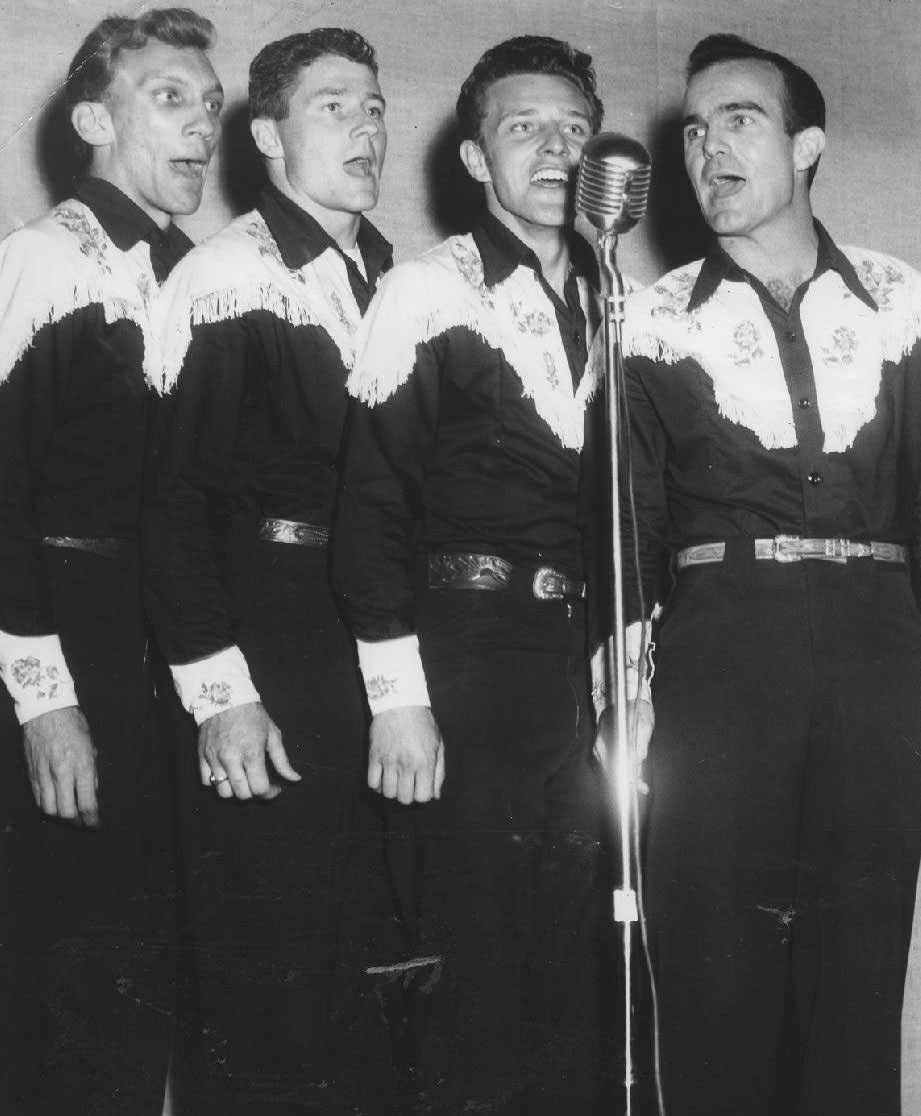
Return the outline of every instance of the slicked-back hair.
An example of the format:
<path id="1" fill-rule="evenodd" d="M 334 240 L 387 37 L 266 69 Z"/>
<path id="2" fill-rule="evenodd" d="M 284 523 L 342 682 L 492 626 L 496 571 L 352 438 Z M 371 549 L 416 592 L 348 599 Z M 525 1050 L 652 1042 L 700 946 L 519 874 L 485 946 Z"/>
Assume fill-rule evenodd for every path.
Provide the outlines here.
<path id="1" fill-rule="evenodd" d="M 562 77 L 571 82 L 585 98 L 589 106 L 592 131 L 597 132 L 603 117 L 603 104 L 597 93 L 595 73 L 590 55 L 574 48 L 568 43 L 554 38 L 541 36 L 520 36 L 505 41 L 487 50 L 481 57 L 463 84 L 456 105 L 456 114 L 461 138 L 480 142 L 485 109 L 485 95 L 490 85 L 504 77 L 520 74 L 548 74 Z"/>
<path id="2" fill-rule="evenodd" d="M 214 27 L 210 20 L 187 8 L 150 9 L 136 17 L 111 16 L 100 21 L 86 37 L 71 62 L 65 84 L 65 100 L 68 111 L 81 102 L 104 102 L 114 77 L 121 51 L 142 49 L 152 39 L 174 47 L 208 51 L 214 42 Z M 76 135 L 75 150 L 82 163 L 88 162 L 93 148 Z"/>
<path id="3" fill-rule="evenodd" d="M 339 28 L 318 28 L 307 32 L 293 34 L 264 46 L 253 59 L 249 71 L 249 105 L 250 119 L 264 118 L 276 120 L 286 120 L 290 109 L 290 94 L 299 77 L 301 70 L 325 55 L 335 55 L 368 67 L 377 78 L 378 66 L 374 49 L 364 37 L 354 30 Z"/>
<path id="4" fill-rule="evenodd" d="M 809 127 L 818 127 L 824 130 L 826 122 L 826 106 L 824 97 L 814 78 L 805 70 L 783 55 L 761 48 L 737 35 L 722 33 L 708 36 L 697 43 L 689 55 L 686 72 L 687 82 L 702 72 L 719 63 L 735 61 L 758 60 L 772 65 L 781 76 L 783 88 L 782 105 L 785 131 L 792 136 Z M 810 167 L 808 180 L 811 184 L 818 165 L 818 160 Z"/>

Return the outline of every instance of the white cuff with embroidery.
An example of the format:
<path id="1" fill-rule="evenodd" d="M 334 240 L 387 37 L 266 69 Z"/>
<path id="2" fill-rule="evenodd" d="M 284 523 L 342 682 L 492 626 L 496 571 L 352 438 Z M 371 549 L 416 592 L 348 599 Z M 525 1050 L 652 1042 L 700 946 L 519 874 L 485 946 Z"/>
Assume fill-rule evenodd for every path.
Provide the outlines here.
<path id="1" fill-rule="evenodd" d="M 252 681 L 248 666 L 241 650 L 235 645 L 193 663 L 170 666 L 175 686 L 183 707 L 192 714 L 197 725 L 230 708 L 262 700 Z"/>
<path id="2" fill-rule="evenodd" d="M 46 712 L 78 705 L 74 683 L 67 666 L 58 635 L 22 636 L 0 631 L 0 675 L 14 702 L 15 713 L 19 723 L 24 724 Z"/>
<path id="3" fill-rule="evenodd" d="M 356 640 L 360 666 L 372 716 L 389 709 L 412 706 L 431 706 L 419 649 L 418 636 L 412 635 L 374 642 Z"/>
<path id="4" fill-rule="evenodd" d="M 651 640 L 651 621 L 635 621 L 626 627 L 624 635 L 626 662 L 625 673 L 626 700 L 631 701 L 639 697 L 647 702 L 651 701 L 651 684 L 655 671 L 653 655 L 655 645 Z M 609 678 L 605 659 L 606 643 L 598 645 L 591 659 L 592 698 L 597 719 L 607 707 L 615 705 L 614 678 Z M 640 668 L 640 657 L 645 634 L 645 664 L 641 675 Z"/>

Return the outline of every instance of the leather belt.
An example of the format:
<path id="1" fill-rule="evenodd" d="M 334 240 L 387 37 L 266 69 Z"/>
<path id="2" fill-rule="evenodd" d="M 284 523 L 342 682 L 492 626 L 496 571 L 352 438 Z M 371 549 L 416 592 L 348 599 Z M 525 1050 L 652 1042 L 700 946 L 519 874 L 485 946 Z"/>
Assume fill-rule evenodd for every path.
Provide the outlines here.
<path id="1" fill-rule="evenodd" d="M 842 538 L 805 538 L 789 535 L 779 535 L 772 538 L 757 538 L 752 540 L 755 560 L 771 560 L 781 563 L 791 563 L 806 560 L 828 561 L 843 564 L 852 558 L 870 558 L 877 561 L 906 564 L 908 556 L 907 547 L 901 544 L 886 542 L 856 542 Z M 677 552 L 676 561 L 679 570 L 696 565 L 722 562 L 725 556 L 726 542 L 717 542 L 688 547 Z"/>
<path id="2" fill-rule="evenodd" d="M 328 543 L 329 533 L 328 528 L 303 522 L 274 518 L 263 518 L 259 523 L 258 538 L 268 541 L 317 548 L 325 548 Z"/>
<path id="3" fill-rule="evenodd" d="M 41 545 L 62 549 L 76 550 L 96 555 L 111 560 L 118 560 L 122 555 L 125 543 L 125 539 L 114 537 L 82 537 L 60 536 L 44 536 L 41 540 Z"/>
<path id="4" fill-rule="evenodd" d="M 530 592 L 537 600 L 577 600 L 585 597 L 585 584 L 549 567 L 540 567 L 532 571 L 519 567 L 496 555 L 472 553 L 436 552 L 428 556 L 428 587 L 434 589 L 446 588 L 497 591 L 509 590 L 522 574 L 530 578 Z"/>

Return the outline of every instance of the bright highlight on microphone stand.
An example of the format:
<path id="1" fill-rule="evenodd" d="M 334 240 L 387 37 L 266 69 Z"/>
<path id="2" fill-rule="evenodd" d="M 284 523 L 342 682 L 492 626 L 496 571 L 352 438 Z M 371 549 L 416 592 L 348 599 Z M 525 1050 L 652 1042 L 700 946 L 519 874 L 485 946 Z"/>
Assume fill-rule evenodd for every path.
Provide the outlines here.
<path id="1" fill-rule="evenodd" d="M 608 756 L 608 773 L 618 817 L 621 846 L 621 886 L 614 893 L 614 918 L 623 928 L 626 1115 L 632 1113 L 632 1089 L 635 1082 L 633 1059 L 632 925 L 639 918 L 634 866 L 638 863 L 638 767 L 633 740 L 628 739 L 626 700 L 626 671 L 620 505 L 620 402 L 624 392 L 623 354 L 622 349 L 625 292 L 615 255 L 618 236 L 633 227 L 645 214 L 651 177 L 650 158 L 641 144 L 623 135 L 602 132 L 585 143 L 577 181 L 576 207 L 597 231 L 598 256 L 602 283 L 606 413 L 609 448 L 611 535 L 608 550 L 613 569 L 611 613 L 614 630 L 605 645 L 605 670 L 608 687 L 614 682 L 616 732 L 614 763 Z"/>

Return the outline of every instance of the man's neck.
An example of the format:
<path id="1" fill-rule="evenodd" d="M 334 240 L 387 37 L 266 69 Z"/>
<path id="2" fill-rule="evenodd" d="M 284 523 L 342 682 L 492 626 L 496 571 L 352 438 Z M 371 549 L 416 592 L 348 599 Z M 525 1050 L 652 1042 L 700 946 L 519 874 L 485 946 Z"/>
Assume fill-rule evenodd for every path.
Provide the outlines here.
<path id="1" fill-rule="evenodd" d="M 337 245 L 344 250 L 355 248 L 362 214 L 330 209 L 316 203 L 311 199 L 297 192 L 283 175 L 272 174 L 270 167 L 269 178 L 279 191 L 317 222 Z"/>
<path id="2" fill-rule="evenodd" d="M 569 271 L 570 257 L 568 238 L 569 226 L 539 226 L 513 217 L 504 211 L 496 212 L 491 210 L 496 218 L 502 223 L 535 254 L 540 264 L 542 276 L 549 286 L 562 298 Z"/>
<path id="3" fill-rule="evenodd" d="M 818 251 L 818 238 L 810 213 L 807 221 L 801 220 L 788 227 L 749 237 L 720 237 L 720 244 L 734 262 L 761 282 L 777 303 L 786 310 L 790 309 L 797 289 L 814 274 Z"/>

